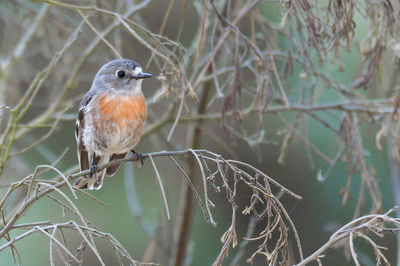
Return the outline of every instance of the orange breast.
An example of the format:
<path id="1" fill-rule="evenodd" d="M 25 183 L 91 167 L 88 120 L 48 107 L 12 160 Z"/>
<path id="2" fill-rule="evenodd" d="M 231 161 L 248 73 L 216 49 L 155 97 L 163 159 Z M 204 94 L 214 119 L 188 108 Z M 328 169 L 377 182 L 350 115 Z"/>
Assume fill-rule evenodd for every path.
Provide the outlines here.
<path id="1" fill-rule="evenodd" d="M 129 123 L 136 122 L 141 122 L 145 120 L 147 116 L 147 108 L 145 100 L 142 95 L 138 96 L 128 96 L 124 95 L 116 96 L 102 95 L 99 99 L 99 112 L 102 118 L 106 120 L 110 120 L 111 122 L 116 123 L 120 130 L 124 130 Z"/>

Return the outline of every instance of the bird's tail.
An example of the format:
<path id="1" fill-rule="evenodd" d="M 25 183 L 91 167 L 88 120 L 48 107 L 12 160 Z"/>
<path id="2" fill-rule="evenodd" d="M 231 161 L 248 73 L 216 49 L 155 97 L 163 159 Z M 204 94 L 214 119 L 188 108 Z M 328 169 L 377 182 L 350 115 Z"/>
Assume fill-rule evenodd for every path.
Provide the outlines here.
<path id="1" fill-rule="evenodd" d="M 115 174 L 115 173 L 118 169 L 120 166 L 120 164 L 116 164 L 112 166 L 111 166 L 106 169 L 107 176 L 111 176 Z M 125 158 L 125 157 L 127 153 L 122 153 L 124 154 L 114 154 L 109 158 L 109 162 L 116 160 L 122 159 Z"/>
<path id="2" fill-rule="evenodd" d="M 95 189 L 98 190 L 102 187 L 106 170 L 107 169 L 104 169 L 100 171 L 95 171 L 92 176 L 87 175 L 79 178 L 75 181 L 73 185 L 77 188 L 80 189 L 87 189 L 91 190 Z M 96 156 L 95 159 L 94 165 L 99 166 L 100 166 L 108 162 L 109 156 Z M 87 169 L 81 169 L 81 171 L 85 170 L 89 170 Z"/>

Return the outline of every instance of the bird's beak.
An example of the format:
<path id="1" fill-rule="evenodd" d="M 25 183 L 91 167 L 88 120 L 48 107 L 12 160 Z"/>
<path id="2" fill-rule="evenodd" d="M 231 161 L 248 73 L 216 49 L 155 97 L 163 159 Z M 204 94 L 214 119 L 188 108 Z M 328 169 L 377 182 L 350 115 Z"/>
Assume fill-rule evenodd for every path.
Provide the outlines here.
<path id="1" fill-rule="evenodd" d="M 152 74 L 141 72 L 143 73 L 138 74 L 138 79 L 151 78 L 152 76 Z"/>

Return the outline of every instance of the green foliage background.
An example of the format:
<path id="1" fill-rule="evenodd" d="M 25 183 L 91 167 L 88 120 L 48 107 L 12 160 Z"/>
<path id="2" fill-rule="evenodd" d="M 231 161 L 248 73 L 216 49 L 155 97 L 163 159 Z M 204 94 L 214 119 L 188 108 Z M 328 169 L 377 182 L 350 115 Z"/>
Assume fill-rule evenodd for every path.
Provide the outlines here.
<path id="1" fill-rule="evenodd" d="M 332 232 L 352 219 L 359 191 L 360 178 L 354 175 L 351 192 L 355 196 L 342 208 L 342 199 L 338 192 L 346 183 L 346 165 L 339 162 L 325 182 L 317 181 L 317 171 L 327 169 L 326 163 L 308 151 L 296 137 L 290 145 L 283 166 L 277 163 L 283 136 L 278 134 L 283 127 L 281 122 L 273 115 L 265 114 L 263 118 L 266 143 L 260 144 L 254 149 L 238 138 L 235 142 L 228 141 L 239 160 L 252 164 L 303 198 L 299 203 L 287 197 L 283 199 L 300 235 L 305 255 L 310 254 L 327 241 Z M 102 190 L 90 192 L 110 207 L 105 207 L 82 195 L 75 202 L 84 215 L 100 229 L 113 235 L 125 246 L 133 257 L 140 261 L 150 240 L 132 213 L 132 204 L 137 204 L 143 212 L 143 218 L 154 235 L 159 224 L 162 229 L 175 223 L 182 178 L 163 157 L 156 161 L 163 176 L 171 209 L 172 220 L 167 222 L 161 196 L 152 167 L 148 160 L 141 169 L 136 163 L 126 165 L 114 177 L 106 179 Z M 17 180 L 33 171 L 37 164 L 50 164 L 68 147 L 69 151 L 58 167 L 64 170 L 76 168 L 77 164 L 75 153 L 74 120 L 70 119 L 60 123 L 55 133 L 43 143 L 11 161 L 20 170 L 6 173 Z M 217 197 L 220 202 L 213 211 L 219 227 L 215 228 L 206 223 L 200 211 L 196 209 L 195 221 L 193 225 L 189 249 L 191 265 L 210 265 L 218 254 L 221 246 L 220 237 L 230 222 L 230 209 L 225 206 L 223 200 Z M 319 67 L 321 71 L 350 86 L 363 70 L 363 60 L 358 47 L 368 33 L 368 24 L 365 18 L 355 15 L 356 30 L 350 51 L 340 50 L 340 58 L 332 53 Z M 376 149 L 375 136 L 381 125 L 377 123 L 362 124 L 363 143 L 366 161 L 375 168 L 383 199 L 383 211 L 392 208 L 394 204 L 386 139 L 381 140 L 385 147 L 382 151 Z M 20 0 L 4 1 L 0 2 L 0 29 L 12 21 L 21 28 L 15 30 L 15 36 L 10 36 L 10 31 L 0 30 L 0 58 L 6 57 L 12 49 L 9 45 L 19 38 L 42 3 Z M 57 51 L 55 43 L 62 43 L 64 33 L 60 33 L 60 40 L 48 40 L 46 32 L 41 32 L 35 39 L 23 59 L 16 65 L 11 73 L 13 80 L 19 78 L 22 70 L 23 75 L 17 86 L 6 89 L 23 91 L 35 73 L 43 68 L 47 60 L 33 51 L 41 50 L 40 46 L 49 46 L 48 54 Z M 16 244 L 22 257 L 22 265 L 49 265 L 49 239 L 37 233 Z M 307 120 L 305 129 L 309 140 L 325 154 L 332 158 L 337 152 L 337 137 L 315 120 Z M 50 199 L 42 199 L 36 203 L 20 221 L 20 223 L 45 220 L 64 221 L 69 219 L 68 214 L 64 218 L 61 207 Z M 152 32 L 158 32 L 168 1 L 155 1 L 142 13 Z M 287 79 L 289 101 L 299 98 L 299 86 L 311 86 L 312 82 L 310 76 L 298 83 L 303 70 L 295 64 L 293 75 Z M 137 43 L 122 43 L 122 56 L 133 58 L 144 65 L 151 53 Z M 336 90 L 328 89 L 320 82 L 315 81 L 315 103 L 335 103 L 343 100 Z M 77 98 L 85 93 L 99 65 L 89 63 L 80 75 L 75 96 Z M 181 42 L 187 47 L 192 46 L 193 32 L 201 18 L 189 14 L 186 18 Z M 278 27 L 283 16 L 277 12 L 277 3 L 261 2 L 263 17 Z M 166 25 L 165 35 L 174 39 L 183 1 L 176 1 L 172 14 Z M 65 9 L 55 8 L 50 11 L 57 23 L 64 23 L 70 27 L 77 24 L 77 18 Z M 142 152 L 147 152 L 168 149 L 167 145 L 160 147 L 153 139 L 160 137 L 154 134 L 142 140 L 137 149 Z M 342 249 L 330 249 L 323 265 L 346 265 Z M 386 237 L 380 244 L 389 247 L 386 253 L 393 264 L 396 260 L 396 240 L 394 234 Z M 359 260 L 367 265 L 375 265 L 374 256 L 365 244 L 360 243 Z M 38 96 L 32 111 L 32 116 L 45 108 L 52 96 L 42 92 Z M 205 129 L 223 139 L 227 138 L 219 121 L 206 122 Z M 203 147 L 228 157 L 232 155 L 219 147 L 213 140 L 205 137 Z M 185 136 L 186 124 L 178 125 L 173 141 L 182 148 L 187 143 L 179 143 Z M 150 96 L 161 83 L 154 79 L 143 84 L 145 96 Z M 37 130 L 18 144 L 20 148 L 40 137 L 47 130 Z M 14 265 L 10 249 L 0 253 L 0 265 Z M 107 265 L 114 265 L 112 250 L 100 244 Z M 338 121 L 324 112 L 317 113 L 335 127 L 339 127 Z M 104 61 L 110 58 L 110 53 L 105 46 L 91 58 L 104 56 Z M 242 122 L 247 128 L 257 128 L 257 116 Z M 240 236 L 245 235 L 247 220 L 243 218 L 239 227 Z M 74 106 L 65 115 L 73 118 L 78 107 L 75 100 Z M 296 113 L 288 112 L 282 115 L 287 120 L 294 121 Z M 11 106 L 18 97 L 18 92 L 8 94 Z M 281 50 L 287 49 L 285 39 L 280 35 L 279 46 Z M 231 249 L 228 261 L 233 258 L 237 249 Z M 370 200 L 367 196 L 364 211 L 367 212 Z M 52 28 L 50 19 L 44 22 L 47 28 Z M 245 20 L 240 26 L 242 30 L 249 26 Z M 368 95 L 369 91 L 359 88 L 359 92 Z M 132 203 L 133 190 L 138 202 Z M 263 265 L 264 261 L 260 258 L 255 265 Z M 96 266 L 95 256 L 88 259 Z M 158 111 L 165 107 L 161 106 L 151 107 Z M 281 63 L 277 69 L 282 72 L 284 67 Z M 196 103 L 188 102 L 188 108 Z M 167 230 L 162 234 L 173 234 Z M 48 36 L 57 36 L 51 32 Z M 85 42 L 78 44 L 84 47 Z M 339 111 L 331 111 L 339 115 Z M 64 187 L 64 192 L 70 195 Z"/>

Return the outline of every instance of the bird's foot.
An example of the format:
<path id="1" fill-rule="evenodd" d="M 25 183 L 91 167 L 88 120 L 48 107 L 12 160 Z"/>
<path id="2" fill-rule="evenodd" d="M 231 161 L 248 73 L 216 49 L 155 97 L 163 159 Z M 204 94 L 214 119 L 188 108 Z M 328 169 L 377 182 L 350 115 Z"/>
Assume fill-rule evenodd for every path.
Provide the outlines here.
<path id="1" fill-rule="evenodd" d="M 96 165 L 92 164 L 90 167 L 89 172 L 89 177 L 92 178 L 95 172 L 101 171 L 100 170 L 100 168 Z"/>
<path id="2" fill-rule="evenodd" d="M 144 163 L 145 157 L 140 153 L 133 150 L 130 151 L 134 154 L 134 160 L 136 161 L 140 160 L 141 164 L 144 165 Z"/>

